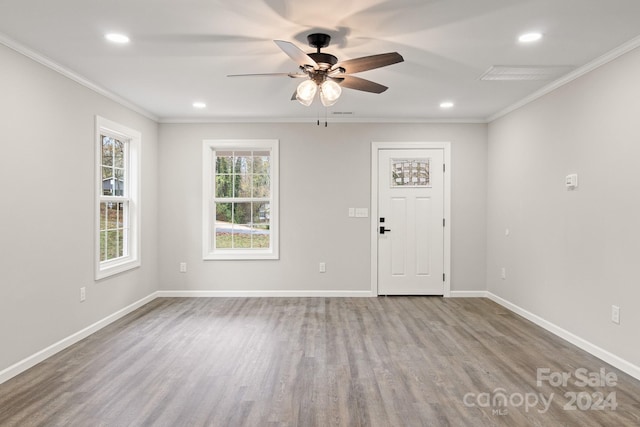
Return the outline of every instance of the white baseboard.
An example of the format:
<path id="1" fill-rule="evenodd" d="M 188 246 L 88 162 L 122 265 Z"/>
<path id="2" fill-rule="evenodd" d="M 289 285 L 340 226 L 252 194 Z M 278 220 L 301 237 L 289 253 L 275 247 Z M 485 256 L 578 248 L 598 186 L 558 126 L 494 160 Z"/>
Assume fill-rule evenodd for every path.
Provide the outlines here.
<path id="1" fill-rule="evenodd" d="M 376 297 L 371 291 L 344 291 L 334 290 L 324 291 L 281 290 L 277 291 L 160 291 L 156 292 L 156 297 L 172 297 L 176 298 L 191 297 Z"/>
<path id="2" fill-rule="evenodd" d="M 548 331 L 578 347 L 596 357 L 628 374 L 636 379 L 640 380 L 640 367 L 635 365 L 568 331 L 528 311 L 490 292 L 487 292 L 487 297 L 498 304 L 523 317 Z"/>
<path id="3" fill-rule="evenodd" d="M 0 384 L 14 377 L 66 348 L 70 346 L 159 297 L 314 297 L 376 297 L 371 291 L 157 291 L 145 297 L 66 338 L 22 360 L 0 372 Z M 451 298 L 488 298 L 515 313 L 595 356 L 637 379 L 640 380 L 640 367 L 633 364 L 581 338 L 534 314 L 488 291 L 451 291 Z"/>
<path id="4" fill-rule="evenodd" d="M 488 297 L 488 292 L 486 291 L 451 291 L 450 296 L 452 298 L 484 298 Z"/>
<path id="5" fill-rule="evenodd" d="M 157 297 L 156 292 L 147 296 L 79 331 L 26 358 L 5 369 L 0 372 L 0 384 L 16 376 L 39 363 L 83 339 L 135 310 L 152 301 Z"/>

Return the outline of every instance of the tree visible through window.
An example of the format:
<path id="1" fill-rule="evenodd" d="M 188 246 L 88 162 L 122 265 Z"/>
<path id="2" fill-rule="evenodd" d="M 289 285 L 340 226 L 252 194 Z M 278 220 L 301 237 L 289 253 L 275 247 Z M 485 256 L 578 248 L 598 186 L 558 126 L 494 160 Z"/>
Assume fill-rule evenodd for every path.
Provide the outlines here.
<path id="1" fill-rule="evenodd" d="M 140 134 L 134 131 L 102 118 L 97 118 L 97 176 L 98 180 L 97 213 L 98 217 L 97 228 L 96 260 L 97 262 L 96 277 L 101 278 L 139 265 L 137 200 L 139 180 L 139 156 Z"/>
<path id="2" fill-rule="evenodd" d="M 102 199 L 100 205 L 100 261 L 102 262 L 122 257 L 128 255 L 128 214 L 129 200 L 125 191 L 126 185 L 126 163 L 128 142 L 106 135 L 100 135 L 101 141 Z"/>
<path id="3" fill-rule="evenodd" d="M 206 172 L 209 178 L 205 177 L 211 184 L 208 204 L 211 208 L 204 225 L 208 229 L 209 243 L 205 250 L 205 258 L 218 258 L 219 254 L 226 258 L 272 258 L 277 255 L 277 236 L 274 232 L 278 218 L 274 214 L 274 177 L 276 170 L 277 159 L 274 155 L 274 141 L 230 142 L 208 141 L 210 172 Z"/>
<path id="4" fill-rule="evenodd" d="M 261 151 L 216 152 L 215 199 L 216 204 L 215 239 L 215 248 L 268 248 L 270 244 L 270 153 Z"/>

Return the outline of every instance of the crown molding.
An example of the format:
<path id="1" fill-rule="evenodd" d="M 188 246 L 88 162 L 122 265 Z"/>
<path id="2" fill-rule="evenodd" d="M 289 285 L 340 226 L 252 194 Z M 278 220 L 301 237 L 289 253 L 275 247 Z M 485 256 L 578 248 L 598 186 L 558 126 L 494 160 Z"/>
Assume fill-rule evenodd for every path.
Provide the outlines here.
<path id="1" fill-rule="evenodd" d="M 6 34 L 0 33 L 0 44 L 5 46 L 35 61 L 93 91 L 113 101 L 158 123 L 169 124 L 268 123 L 303 123 L 316 122 L 318 118 L 234 117 L 171 117 L 161 118 L 126 99 L 102 87 L 82 76 L 64 67 L 47 57 L 10 38 Z M 331 117 L 327 122 L 334 123 L 364 123 L 451 124 L 488 124 L 538 99 L 635 49 L 640 47 L 640 35 L 547 85 L 517 102 L 485 118 L 405 118 L 348 117 L 344 118 Z"/>
<path id="2" fill-rule="evenodd" d="M 536 100 L 577 79 L 635 49 L 640 47 L 640 36 L 638 36 L 599 57 L 583 66 L 576 69 L 546 86 L 504 109 L 488 117 L 485 121 L 489 123 L 498 119 Z"/>
<path id="3" fill-rule="evenodd" d="M 308 123 L 315 124 L 319 121 L 320 125 L 324 125 L 325 121 L 329 124 L 346 123 L 378 123 L 401 124 L 487 124 L 486 119 L 474 118 L 454 118 L 450 119 L 436 118 L 387 118 L 381 117 L 377 118 L 373 117 L 344 118 L 328 117 L 327 119 L 314 117 L 303 118 L 295 117 L 284 118 L 274 117 L 202 117 L 198 118 L 186 117 L 167 117 L 157 120 L 162 124 L 213 124 L 236 123 L 246 124 L 255 123 Z"/>
<path id="4" fill-rule="evenodd" d="M 153 114 L 137 105 L 102 87 L 80 75 L 62 66 L 51 59 L 37 52 L 14 40 L 0 32 L 0 44 L 5 46 L 56 72 L 85 87 L 115 102 L 156 122 L 160 119 Z"/>

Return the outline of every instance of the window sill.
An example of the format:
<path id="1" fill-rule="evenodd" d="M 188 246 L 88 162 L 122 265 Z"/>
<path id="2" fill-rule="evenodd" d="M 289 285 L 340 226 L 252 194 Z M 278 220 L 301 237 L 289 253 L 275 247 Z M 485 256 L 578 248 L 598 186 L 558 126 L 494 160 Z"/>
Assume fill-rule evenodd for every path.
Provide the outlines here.
<path id="1" fill-rule="evenodd" d="M 126 259 L 115 262 L 107 262 L 103 264 L 99 265 L 98 269 L 95 273 L 95 280 L 99 280 L 107 278 L 140 267 L 141 263 L 139 259 Z"/>
<path id="2" fill-rule="evenodd" d="M 205 253 L 202 259 L 206 261 L 213 260 L 279 260 L 279 254 L 272 251 L 242 251 L 234 250 L 232 251 L 217 251 L 214 253 Z"/>

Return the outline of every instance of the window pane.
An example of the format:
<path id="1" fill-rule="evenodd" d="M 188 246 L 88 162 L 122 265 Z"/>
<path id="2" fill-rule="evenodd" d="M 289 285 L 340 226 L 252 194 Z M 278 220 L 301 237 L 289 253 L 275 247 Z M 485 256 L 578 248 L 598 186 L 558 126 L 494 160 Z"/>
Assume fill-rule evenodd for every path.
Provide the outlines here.
<path id="1" fill-rule="evenodd" d="M 270 204 L 266 202 L 262 203 L 258 202 L 259 203 L 253 203 L 253 224 L 268 224 L 270 219 Z"/>
<path id="2" fill-rule="evenodd" d="M 267 228 L 262 228 L 263 226 L 255 226 L 256 229 L 253 235 L 252 248 L 270 248 L 270 230 Z"/>
<path id="3" fill-rule="evenodd" d="M 247 224 L 251 222 L 251 203 L 233 203 L 233 224 Z"/>
<path id="4" fill-rule="evenodd" d="M 253 173 L 258 174 L 270 174 L 270 156 L 269 152 L 254 152 L 253 163 L 254 161 Z"/>
<path id="5" fill-rule="evenodd" d="M 103 177 L 102 182 L 102 194 L 105 195 L 110 195 L 108 196 L 114 195 L 114 173 L 113 168 L 109 167 L 102 167 L 102 174 Z"/>
<path id="6" fill-rule="evenodd" d="M 125 247 L 124 243 L 125 235 L 125 230 L 124 229 L 120 230 L 119 229 L 118 238 L 118 252 L 117 250 L 118 255 L 116 256 L 120 257 L 125 256 Z"/>
<path id="7" fill-rule="evenodd" d="M 114 176 L 113 168 L 111 167 L 102 167 L 102 178 L 105 179 L 110 178 Z"/>
<path id="8" fill-rule="evenodd" d="M 106 255 L 107 257 L 106 248 L 107 235 L 106 231 L 102 231 L 104 232 L 100 232 L 100 261 L 106 261 Z"/>
<path id="9" fill-rule="evenodd" d="M 217 174 L 228 174 L 232 173 L 233 157 L 233 152 L 216 152 L 216 159 L 215 170 Z"/>
<path id="10" fill-rule="evenodd" d="M 119 230 L 112 230 L 106 232 L 107 237 L 106 246 L 107 259 L 113 259 L 118 257 Z"/>
<path id="11" fill-rule="evenodd" d="M 215 197 L 224 198 L 229 198 L 233 197 L 233 182 L 234 176 L 227 174 L 225 175 L 216 175 L 215 180 Z"/>
<path id="12" fill-rule="evenodd" d="M 119 214 L 118 203 L 107 202 L 107 212 L 106 210 L 107 217 L 106 230 L 114 230 L 118 228 L 119 220 Z"/>
<path id="13" fill-rule="evenodd" d="M 102 165 L 113 166 L 113 147 L 114 143 L 114 139 L 106 136 L 102 136 L 102 162 L 101 160 Z"/>
<path id="14" fill-rule="evenodd" d="M 215 244 L 216 248 L 223 249 L 228 249 L 232 248 L 232 235 L 230 227 L 220 228 L 216 227 L 215 240 Z"/>
<path id="15" fill-rule="evenodd" d="M 124 144 L 122 141 L 115 139 L 114 142 L 114 166 L 120 168 L 124 168 Z"/>
<path id="16" fill-rule="evenodd" d="M 253 168 L 252 165 L 252 153 L 245 151 L 239 151 L 234 153 L 235 157 L 234 172 L 238 174 L 252 173 Z"/>
<path id="17" fill-rule="evenodd" d="M 101 202 L 100 205 L 100 231 L 102 231 L 106 229 L 107 219 L 106 221 L 107 211 L 107 207 L 105 202 Z M 102 246 L 102 241 L 101 243 L 101 248 Z"/>
<path id="18" fill-rule="evenodd" d="M 252 175 L 246 174 L 236 175 L 236 185 L 237 185 L 235 197 L 241 197 L 245 198 L 247 197 L 251 197 Z"/>
<path id="19" fill-rule="evenodd" d="M 102 183 L 103 191 L 103 195 L 107 195 L 109 196 L 113 195 L 114 191 L 114 181 L 113 177 L 108 179 L 104 179 Z"/>
<path id="20" fill-rule="evenodd" d="M 118 211 L 117 218 L 117 227 L 120 228 L 124 228 L 125 226 L 125 222 L 126 218 L 125 213 L 125 204 L 121 202 L 117 204 L 117 213 Z"/>
<path id="21" fill-rule="evenodd" d="M 251 248 L 251 242 L 252 236 L 251 229 L 248 225 L 244 224 L 234 225 L 233 236 L 233 247 L 236 248 L 245 248 L 243 249 Z"/>
<path id="22" fill-rule="evenodd" d="M 253 198 L 266 198 L 270 197 L 270 179 L 269 175 L 253 175 Z"/>
<path id="23" fill-rule="evenodd" d="M 115 194 L 113 195 L 119 196 L 123 196 L 124 194 L 124 170 L 122 169 L 114 169 L 114 172 L 115 178 L 113 182 Z"/>
<path id="24" fill-rule="evenodd" d="M 215 233 L 215 245 L 217 248 L 226 249 L 233 247 L 233 239 L 232 232 L 233 234 L 232 213 L 232 203 L 216 203 L 216 210 Z"/>
<path id="25" fill-rule="evenodd" d="M 232 222 L 232 203 L 216 203 L 216 223 L 221 222 L 225 222 L 231 224 Z"/>
<path id="26" fill-rule="evenodd" d="M 253 248 L 270 248 L 270 203 L 253 203 L 253 228 L 252 233 L 253 237 L 252 244 Z"/>

